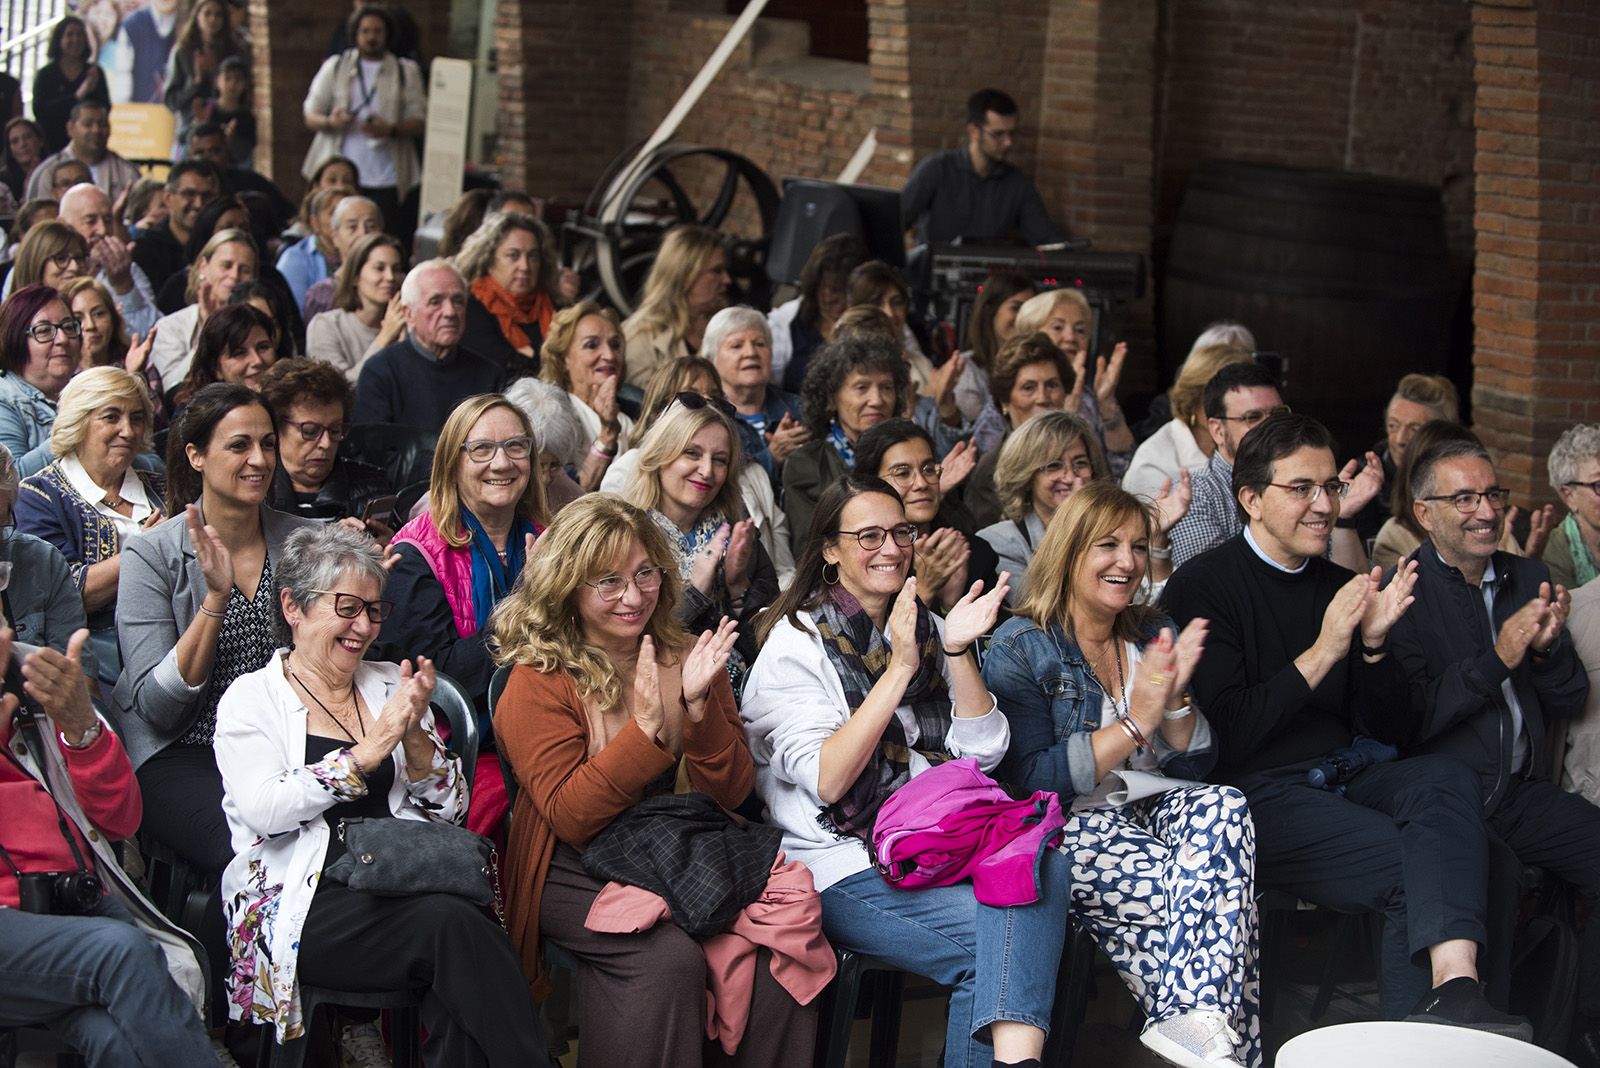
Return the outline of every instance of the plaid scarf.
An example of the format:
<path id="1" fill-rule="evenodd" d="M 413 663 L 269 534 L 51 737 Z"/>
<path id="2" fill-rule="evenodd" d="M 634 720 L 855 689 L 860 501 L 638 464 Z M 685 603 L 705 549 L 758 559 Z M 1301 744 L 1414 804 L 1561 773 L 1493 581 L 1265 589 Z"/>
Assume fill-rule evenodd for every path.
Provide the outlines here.
<path id="1" fill-rule="evenodd" d="M 822 639 L 829 661 L 839 675 L 852 716 L 890 663 L 892 653 L 884 635 L 853 596 L 837 583 L 812 617 Z M 877 749 L 845 795 L 819 812 L 819 822 L 834 834 L 855 836 L 869 842 L 877 812 L 887 798 L 910 778 L 909 756 L 911 751 L 898 714 L 891 717 Z M 942 669 L 944 657 L 930 611 L 919 600 L 915 633 L 920 664 L 901 702 L 911 707 L 918 726 L 917 752 L 934 765 L 951 758 L 943 743 L 950 723 L 951 704 Z"/>

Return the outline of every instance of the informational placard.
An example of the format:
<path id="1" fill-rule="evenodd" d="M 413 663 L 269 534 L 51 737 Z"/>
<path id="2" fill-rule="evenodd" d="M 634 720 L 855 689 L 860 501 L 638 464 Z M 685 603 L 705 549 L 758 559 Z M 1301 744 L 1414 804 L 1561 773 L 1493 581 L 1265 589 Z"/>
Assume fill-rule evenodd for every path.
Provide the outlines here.
<path id="1" fill-rule="evenodd" d="M 420 219 L 427 219 L 431 213 L 448 211 L 462 194 L 473 80 L 473 64 L 467 59 L 437 58 L 432 61 L 429 86 L 420 200 Z"/>
<path id="2" fill-rule="evenodd" d="M 110 113 L 111 135 L 107 144 L 111 150 L 130 160 L 171 160 L 175 128 L 174 114 L 161 104 L 122 103 L 114 105 Z M 161 166 L 151 171 L 151 176 L 164 180 L 167 167 Z"/>

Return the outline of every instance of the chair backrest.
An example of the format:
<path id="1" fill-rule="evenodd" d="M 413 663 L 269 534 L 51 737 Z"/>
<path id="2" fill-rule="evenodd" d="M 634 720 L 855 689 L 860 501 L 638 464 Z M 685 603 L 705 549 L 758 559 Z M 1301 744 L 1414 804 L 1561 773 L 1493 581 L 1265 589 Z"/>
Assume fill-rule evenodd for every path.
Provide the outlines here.
<path id="1" fill-rule="evenodd" d="M 431 467 L 438 436 L 434 431 L 393 424 L 362 424 L 351 427 L 341 446 L 341 456 L 378 467 L 383 470 L 392 486 L 407 487 L 431 477 Z"/>
<path id="2" fill-rule="evenodd" d="M 470 785 L 473 781 L 478 756 L 480 737 L 476 711 L 470 698 L 462 686 L 447 675 L 441 672 L 436 675 L 436 683 L 431 701 L 433 708 L 444 717 L 450 728 L 449 747 L 460 757 L 465 782 Z"/>
<path id="3" fill-rule="evenodd" d="M 496 669 L 491 678 L 488 691 L 489 714 L 492 720 L 496 710 L 496 705 L 505 688 L 514 665 L 505 665 Z M 502 758 L 500 762 L 509 808 L 514 806 L 519 787 L 509 761 Z"/>

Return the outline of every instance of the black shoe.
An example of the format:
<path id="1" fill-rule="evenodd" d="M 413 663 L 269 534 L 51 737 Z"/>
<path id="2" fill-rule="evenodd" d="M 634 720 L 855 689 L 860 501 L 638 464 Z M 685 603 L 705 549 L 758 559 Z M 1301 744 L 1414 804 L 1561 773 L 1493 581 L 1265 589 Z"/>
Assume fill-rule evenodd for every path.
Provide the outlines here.
<path id="1" fill-rule="evenodd" d="M 1406 1018 L 1408 1022 L 1428 1023 L 1464 1027 L 1502 1035 L 1531 1043 L 1533 1038 L 1533 1025 L 1524 1018 L 1499 1012 L 1487 1002 L 1477 981 L 1468 977 L 1457 977 L 1433 989 L 1423 998 Z"/>

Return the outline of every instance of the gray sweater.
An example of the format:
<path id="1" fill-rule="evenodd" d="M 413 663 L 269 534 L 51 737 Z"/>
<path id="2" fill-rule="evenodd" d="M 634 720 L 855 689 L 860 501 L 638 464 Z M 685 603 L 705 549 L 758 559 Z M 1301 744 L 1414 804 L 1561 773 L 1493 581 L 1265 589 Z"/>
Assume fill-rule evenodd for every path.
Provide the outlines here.
<path id="1" fill-rule="evenodd" d="M 179 638 L 195 618 L 208 589 L 190 541 L 185 515 L 180 511 L 144 536 L 129 541 L 123 551 L 117 603 L 117 628 L 124 664 L 112 695 L 117 727 L 135 769 L 186 733 L 194 720 L 209 678 L 191 687 L 179 672 L 176 649 Z M 313 522 L 262 507 L 261 517 L 269 553 L 281 562 L 283 543 L 292 531 Z"/>

